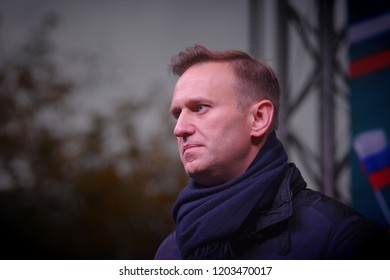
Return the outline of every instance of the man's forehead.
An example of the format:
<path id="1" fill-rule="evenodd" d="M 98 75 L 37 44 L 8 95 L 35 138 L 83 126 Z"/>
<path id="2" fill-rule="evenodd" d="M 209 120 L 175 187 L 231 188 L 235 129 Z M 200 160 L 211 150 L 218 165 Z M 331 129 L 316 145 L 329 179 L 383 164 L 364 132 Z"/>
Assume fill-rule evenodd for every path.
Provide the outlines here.
<path id="1" fill-rule="evenodd" d="M 228 62 L 206 62 L 198 64 L 192 66 L 183 73 L 183 74 L 178 80 L 176 84 L 175 88 L 179 88 L 188 84 L 193 84 L 198 85 L 198 83 L 203 84 L 210 84 L 215 83 L 220 81 L 225 82 L 228 80 L 232 80 L 233 76 L 233 73 L 230 67 Z"/>
<path id="2" fill-rule="evenodd" d="M 203 64 L 198 67 L 188 69 L 179 79 L 174 89 L 171 104 L 171 110 L 174 108 L 186 106 L 189 104 L 206 102 L 207 103 L 214 103 L 219 102 L 223 99 L 229 99 L 229 96 L 236 96 L 234 82 L 234 77 L 230 70 L 224 72 L 224 69 L 228 69 L 227 64 L 223 65 L 220 63 L 214 63 L 218 65 L 213 65 L 208 65 Z"/>

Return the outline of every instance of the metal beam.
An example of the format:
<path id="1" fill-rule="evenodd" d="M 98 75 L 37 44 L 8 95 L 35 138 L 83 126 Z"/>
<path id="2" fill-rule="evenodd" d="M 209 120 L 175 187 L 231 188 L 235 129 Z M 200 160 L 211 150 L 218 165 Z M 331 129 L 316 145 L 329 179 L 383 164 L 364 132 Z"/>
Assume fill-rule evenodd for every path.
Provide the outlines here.
<path id="1" fill-rule="evenodd" d="M 332 45 L 333 31 L 333 0 L 319 0 L 320 42 L 321 66 L 321 92 L 320 96 L 321 128 L 321 146 L 322 164 L 321 168 L 322 172 L 322 178 L 323 192 L 327 195 L 333 197 L 335 193 L 334 170 L 335 165 L 334 154 L 334 103 L 333 99 L 334 91 L 333 49 Z"/>
<path id="2" fill-rule="evenodd" d="M 345 26 L 338 31 L 335 29 L 334 6 L 334 0 L 318 0 L 311 6 L 310 11 L 303 11 L 308 3 L 314 3 L 309 1 L 299 3 L 286 0 L 279 0 L 276 7 L 278 18 L 277 40 L 278 50 L 278 75 L 282 91 L 279 130 L 279 136 L 286 147 L 287 153 L 297 155 L 306 174 L 314 184 L 318 184 L 319 190 L 332 197 L 340 198 L 336 183 L 343 171 L 346 171 L 348 155 L 349 151 L 336 150 L 336 137 L 335 108 L 336 102 L 348 102 L 344 92 L 337 88 L 336 79 L 341 78 L 346 84 L 346 76 L 337 57 L 342 45 L 345 41 Z M 318 101 L 318 116 L 309 116 L 318 128 L 318 144 L 315 150 L 309 150 L 307 141 L 313 141 L 306 135 L 302 134 L 301 128 L 295 123 L 292 129 L 292 125 L 309 100 L 313 101 L 313 93 Z M 291 55 L 291 50 L 297 50 L 297 39 L 300 43 L 302 60 L 309 59 L 314 67 L 305 76 L 303 82 L 296 83 L 294 79 L 296 73 L 292 73 L 289 67 L 294 59 Z M 314 12 L 318 13 L 316 18 L 310 17 Z M 342 97 L 336 100 L 336 96 Z"/>
<path id="3" fill-rule="evenodd" d="M 262 18 L 261 14 L 263 2 L 262 0 L 249 0 L 249 6 L 248 4 L 249 10 L 249 52 L 255 57 L 260 59 L 261 49 L 260 39 L 262 35 Z"/>

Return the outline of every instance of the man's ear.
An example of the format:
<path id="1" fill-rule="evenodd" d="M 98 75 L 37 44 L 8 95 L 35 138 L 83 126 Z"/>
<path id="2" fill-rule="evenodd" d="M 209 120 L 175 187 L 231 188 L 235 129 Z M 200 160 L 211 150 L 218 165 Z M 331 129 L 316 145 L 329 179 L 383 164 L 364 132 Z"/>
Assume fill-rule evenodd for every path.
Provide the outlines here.
<path id="1" fill-rule="evenodd" d="M 266 99 L 265 99 L 253 105 L 252 109 L 252 115 L 253 119 L 252 126 L 252 131 L 251 136 L 257 138 L 262 136 L 266 134 L 270 128 L 270 127 L 272 123 L 274 112 L 274 107 L 271 101 Z"/>

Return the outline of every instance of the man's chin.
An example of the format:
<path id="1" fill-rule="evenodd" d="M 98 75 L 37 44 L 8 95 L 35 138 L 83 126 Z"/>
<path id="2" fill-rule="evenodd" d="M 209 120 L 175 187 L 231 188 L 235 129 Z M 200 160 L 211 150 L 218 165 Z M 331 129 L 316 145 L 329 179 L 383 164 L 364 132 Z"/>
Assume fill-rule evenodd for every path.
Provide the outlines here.
<path id="1" fill-rule="evenodd" d="M 203 177 L 201 176 L 202 172 L 195 170 L 189 169 L 184 170 L 186 171 L 187 175 L 191 178 L 195 180 L 198 178 Z"/>
<path id="2" fill-rule="evenodd" d="M 185 170 L 188 176 L 195 181 L 199 183 L 203 182 L 207 176 L 205 171 L 201 169 L 191 168 L 186 168 L 186 170 Z"/>
<path id="3" fill-rule="evenodd" d="M 204 172 L 197 171 L 199 172 L 191 172 L 193 173 L 187 172 L 187 175 L 193 180 L 200 185 L 207 187 L 215 186 L 220 184 L 224 182 L 218 179 L 221 179 L 219 178 L 213 178 L 213 176 L 211 176 L 209 172 L 203 171 Z"/>

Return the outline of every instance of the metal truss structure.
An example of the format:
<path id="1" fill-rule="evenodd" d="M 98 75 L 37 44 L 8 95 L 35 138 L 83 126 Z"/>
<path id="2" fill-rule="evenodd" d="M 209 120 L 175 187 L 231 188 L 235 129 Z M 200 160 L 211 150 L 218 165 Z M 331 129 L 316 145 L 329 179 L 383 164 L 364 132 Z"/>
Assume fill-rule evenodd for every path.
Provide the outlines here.
<path id="1" fill-rule="evenodd" d="M 348 186 L 349 179 L 348 174 L 350 146 L 349 133 L 349 103 L 345 60 L 346 38 L 345 21 L 340 25 L 337 20 L 335 5 L 333 0 L 315 0 L 299 1 L 278 0 L 275 6 L 276 26 L 274 30 L 276 34 L 278 75 L 281 85 L 282 92 L 278 134 L 285 146 L 290 157 L 296 157 L 307 180 L 326 195 L 337 198 L 345 202 L 349 200 L 345 190 Z M 260 43 L 262 38 L 261 25 L 267 11 L 264 7 L 264 1 L 249 0 L 250 32 L 250 52 L 255 56 L 259 56 Z"/>

